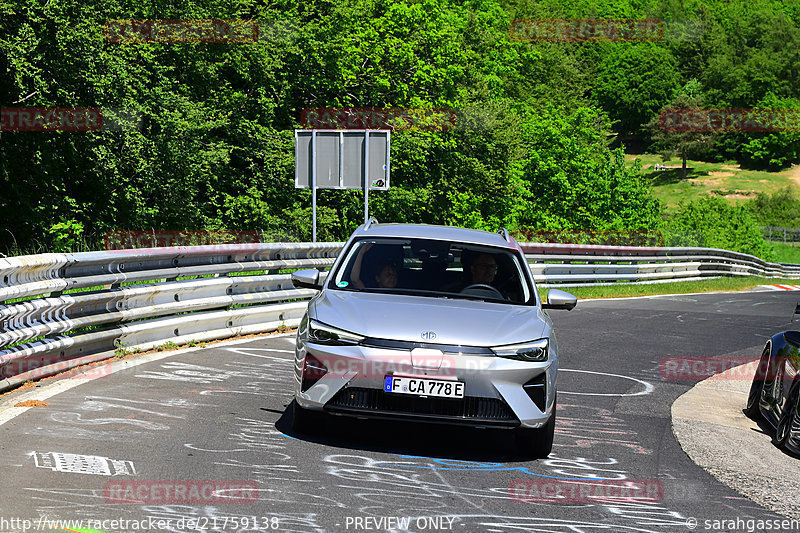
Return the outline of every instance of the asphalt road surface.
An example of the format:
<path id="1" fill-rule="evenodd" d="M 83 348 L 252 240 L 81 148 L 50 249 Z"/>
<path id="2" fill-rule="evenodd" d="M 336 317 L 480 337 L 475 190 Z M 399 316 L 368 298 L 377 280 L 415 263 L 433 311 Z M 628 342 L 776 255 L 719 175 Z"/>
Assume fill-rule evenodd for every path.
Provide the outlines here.
<path id="1" fill-rule="evenodd" d="M 103 531 L 326 531 L 587 532 L 755 531 L 784 519 L 723 486 L 689 459 L 672 436 L 670 404 L 697 382 L 664 375 L 664 358 L 720 356 L 757 358 L 767 336 L 786 328 L 798 298 L 792 292 L 757 292 L 581 302 L 573 312 L 552 311 L 560 350 L 556 438 L 553 454 L 544 461 L 517 456 L 508 432 L 335 418 L 311 434 L 295 434 L 291 429 L 293 336 L 268 336 L 236 344 L 160 354 L 86 383 L 71 379 L 10 395 L 12 402 L 30 398 L 44 400 L 48 406 L 0 411 L 0 531 L 87 529 Z M 720 453 L 731 453 L 736 443 L 720 443 Z"/>

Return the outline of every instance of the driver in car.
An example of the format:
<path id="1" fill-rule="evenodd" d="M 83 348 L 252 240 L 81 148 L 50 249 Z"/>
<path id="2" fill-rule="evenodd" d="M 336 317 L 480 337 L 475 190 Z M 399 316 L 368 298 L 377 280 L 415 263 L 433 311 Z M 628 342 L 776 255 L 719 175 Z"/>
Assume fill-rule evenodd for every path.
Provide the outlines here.
<path id="1" fill-rule="evenodd" d="M 469 267 L 472 279 L 472 284 L 482 284 L 491 285 L 498 270 L 498 266 L 494 257 L 491 254 L 483 253 L 478 255 Z"/>
<path id="2" fill-rule="evenodd" d="M 477 285 L 489 285 L 491 288 L 498 270 L 498 265 L 494 256 L 488 253 L 479 253 L 476 255 L 465 253 L 462 256 L 462 263 L 464 266 L 464 278 L 458 282 L 449 284 L 442 288 L 442 290 L 456 292 L 462 292 L 465 288 Z"/>

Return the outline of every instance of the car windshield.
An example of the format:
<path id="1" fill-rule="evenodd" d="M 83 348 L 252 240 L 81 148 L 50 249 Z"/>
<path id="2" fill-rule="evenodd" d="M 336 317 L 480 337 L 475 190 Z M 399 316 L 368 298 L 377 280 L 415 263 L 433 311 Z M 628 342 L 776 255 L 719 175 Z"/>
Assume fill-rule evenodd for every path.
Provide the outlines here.
<path id="1" fill-rule="evenodd" d="M 356 241 L 349 249 L 345 258 L 329 281 L 329 288 L 348 291 L 362 291 L 386 293 L 411 294 L 420 296 L 474 299 L 516 304 L 535 304 L 532 287 L 523 270 L 529 268 L 519 256 L 509 249 L 422 239 L 371 238 Z"/>

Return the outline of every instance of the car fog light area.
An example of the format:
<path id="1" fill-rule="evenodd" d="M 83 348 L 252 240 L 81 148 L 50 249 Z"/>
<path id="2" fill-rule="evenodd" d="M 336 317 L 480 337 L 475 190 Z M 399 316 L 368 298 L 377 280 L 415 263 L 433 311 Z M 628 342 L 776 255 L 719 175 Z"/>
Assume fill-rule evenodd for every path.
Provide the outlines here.
<path id="1" fill-rule="evenodd" d="M 491 348 L 495 355 L 506 358 L 523 361 L 541 362 L 548 360 L 549 344 L 549 339 L 541 339 L 530 342 L 496 347 Z"/>
<path id="2" fill-rule="evenodd" d="M 310 354 L 307 354 L 303 362 L 302 379 L 302 385 L 301 390 L 305 392 L 318 381 L 328 372 L 328 368 L 321 362 Z"/>

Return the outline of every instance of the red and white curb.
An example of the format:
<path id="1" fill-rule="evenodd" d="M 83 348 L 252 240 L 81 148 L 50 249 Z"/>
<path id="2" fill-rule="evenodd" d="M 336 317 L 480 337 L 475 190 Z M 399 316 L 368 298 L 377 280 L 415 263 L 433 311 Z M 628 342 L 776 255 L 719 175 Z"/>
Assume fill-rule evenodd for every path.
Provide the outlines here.
<path id="1" fill-rule="evenodd" d="M 766 288 L 772 290 L 796 291 L 800 291 L 800 286 L 794 285 L 779 285 L 761 285 L 760 287 Z"/>

